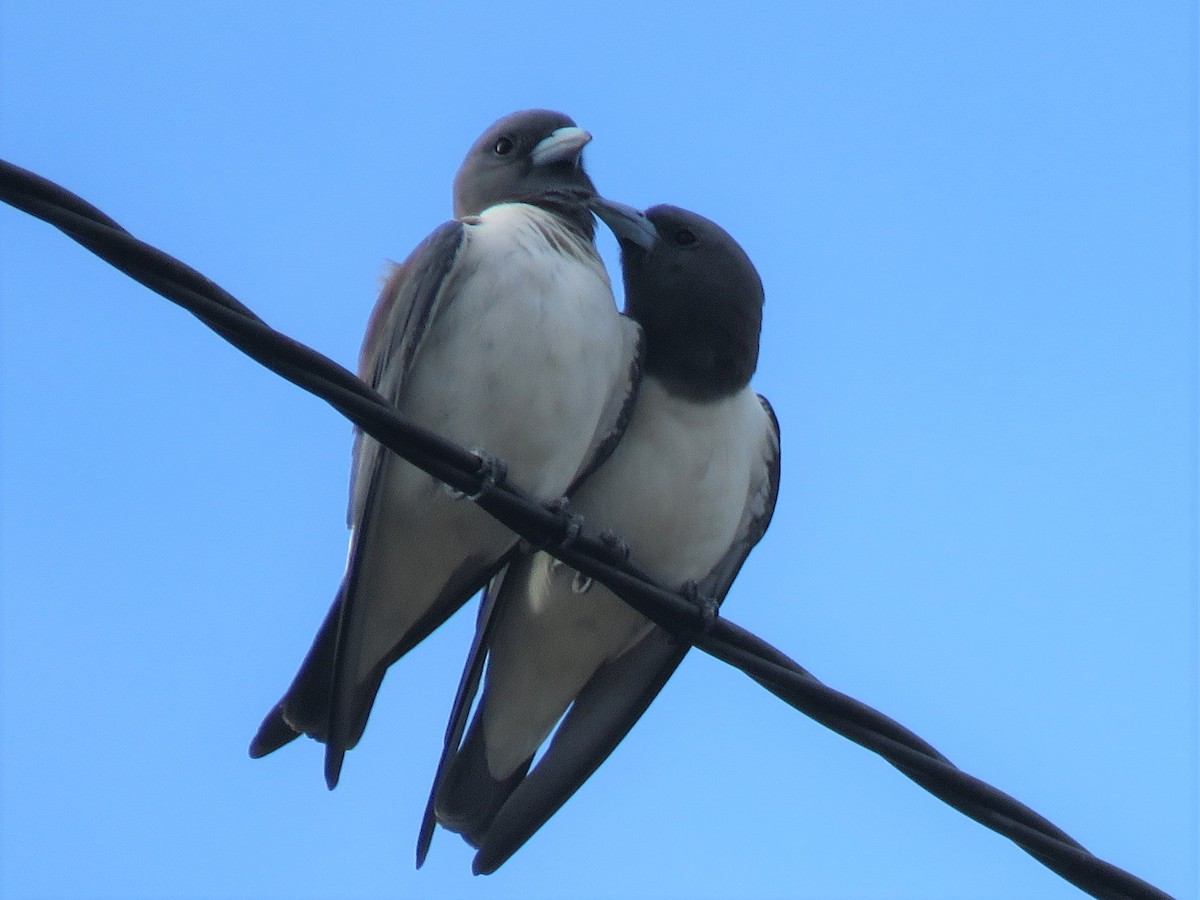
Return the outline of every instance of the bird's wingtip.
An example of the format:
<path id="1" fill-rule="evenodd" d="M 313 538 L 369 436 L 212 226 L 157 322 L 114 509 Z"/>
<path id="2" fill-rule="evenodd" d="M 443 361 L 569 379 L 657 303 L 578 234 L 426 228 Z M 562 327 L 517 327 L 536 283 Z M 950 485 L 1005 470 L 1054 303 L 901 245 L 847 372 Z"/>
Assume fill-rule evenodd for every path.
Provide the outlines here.
<path id="1" fill-rule="evenodd" d="M 420 827 L 416 849 L 416 867 L 418 871 L 423 865 L 430 849 L 436 827 L 436 817 L 434 813 L 434 794 L 431 792 Z"/>
<path id="2" fill-rule="evenodd" d="M 498 855 L 494 852 L 489 852 L 489 848 L 484 847 L 477 852 L 472 861 L 472 873 L 477 876 L 493 874 L 510 857 L 512 853 Z"/>
<path id="3" fill-rule="evenodd" d="M 265 717 L 249 746 L 249 756 L 253 759 L 261 758 L 296 739 L 300 734 L 284 719 L 282 704 L 277 704 Z"/>
<path id="4" fill-rule="evenodd" d="M 331 747 L 327 747 L 325 758 L 325 764 L 324 771 L 327 788 L 331 791 L 335 789 L 339 783 L 342 766 L 344 758 L 344 750 Z"/>

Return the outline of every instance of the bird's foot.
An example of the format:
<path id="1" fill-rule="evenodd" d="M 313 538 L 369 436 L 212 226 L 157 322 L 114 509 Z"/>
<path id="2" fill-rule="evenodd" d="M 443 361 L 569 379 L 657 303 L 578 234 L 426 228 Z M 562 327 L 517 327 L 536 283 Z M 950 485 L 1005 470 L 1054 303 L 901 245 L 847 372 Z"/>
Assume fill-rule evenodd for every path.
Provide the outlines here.
<path id="1" fill-rule="evenodd" d="M 561 536 L 555 540 L 549 540 L 538 548 L 552 554 L 557 550 L 569 548 L 577 541 L 582 532 L 584 524 L 583 517 L 571 511 L 569 500 L 566 496 L 547 504 L 547 508 L 558 515 L 563 516 L 565 520 Z M 584 593 L 591 587 L 592 579 L 576 571 L 571 581 L 571 590 L 578 594 Z M 550 572 L 556 572 L 565 565 L 561 559 L 555 557 L 550 565 Z"/>
<path id="2" fill-rule="evenodd" d="M 630 549 L 628 544 L 614 531 L 607 529 L 599 533 L 598 538 L 609 554 L 612 561 L 619 563 L 625 562 L 630 557 Z M 584 594 L 589 590 L 594 582 L 594 579 L 580 572 L 576 571 L 571 583 L 571 591 L 576 594 Z"/>
<path id="3" fill-rule="evenodd" d="M 480 479 L 480 486 L 474 493 L 468 494 L 453 488 L 448 485 L 443 485 L 444 490 L 454 499 L 467 499 L 471 501 L 476 501 L 499 485 L 504 483 L 507 477 L 507 464 L 501 459 L 482 448 L 471 448 L 469 452 L 479 460 L 479 469 L 476 476 Z"/>
<path id="4" fill-rule="evenodd" d="M 681 587 L 680 592 L 688 603 L 695 607 L 697 615 L 694 627 L 689 630 L 692 642 L 708 634 L 717 618 L 719 610 L 719 604 L 712 596 L 701 596 L 696 581 L 688 579 Z"/>
<path id="5" fill-rule="evenodd" d="M 629 545 L 621 536 L 611 529 L 604 529 L 598 536 L 600 541 L 610 553 L 614 562 L 623 563 L 629 559 L 631 551 Z"/>
<path id="6" fill-rule="evenodd" d="M 552 553 L 556 549 L 567 548 L 574 544 L 582 532 L 584 524 L 583 517 L 571 511 L 569 499 L 564 496 L 545 504 L 546 509 L 564 520 L 561 533 L 558 537 L 550 536 L 537 543 L 523 538 L 518 541 L 518 547 L 521 553 L 529 554 L 540 551 Z M 555 571 L 564 564 L 556 557 L 551 564 L 551 570 Z"/>

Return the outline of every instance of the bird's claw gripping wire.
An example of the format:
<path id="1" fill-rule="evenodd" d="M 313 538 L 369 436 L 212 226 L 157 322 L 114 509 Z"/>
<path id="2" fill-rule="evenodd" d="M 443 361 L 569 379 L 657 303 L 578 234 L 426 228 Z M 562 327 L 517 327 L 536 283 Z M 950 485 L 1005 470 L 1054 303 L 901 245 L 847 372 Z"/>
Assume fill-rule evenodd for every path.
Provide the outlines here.
<path id="1" fill-rule="evenodd" d="M 706 635 L 710 632 L 717 618 L 719 611 L 719 602 L 709 595 L 701 596 L 696 581 L 688 579 L 681 587 L 680 591 L 687 602 L 695 608 L 697 617 L 693 624 L 686 629 L 687 636 L 691 638 L 693 643 L 697 639 Z"/>
<path id="2" fill-rule="evenodd" d="M 467 499 L 471 501 L 476 501 L 499 485 L 503 484 L 507 477 L 507 464 L 501 459 L 482 448 L 471 448 L 469 453 L 478 459 L 480 464 L 477 476 L 480 480 L 479 488 L 473 493 L 469 494 L 444 484 L 445 491 L 454 499 Z"/>
<path id="3" fill-rule="evenodd" d="M 611 529 L 604 529 L 598 536 L 599 540 L 611 554 L 614 562 L 627 562 L 631 553 L 629 545 L 621 536 Z"/>
<path id="4" fill-rule="evenodd" d="M 582 532 L 584 521 L 583 517 L 571 510 L 569 499 L 564 496 L 547 505 L 555 513 L 567 517 L 562 536 L 553 543 L 554 547 L 565 549 L 571 547 L 579 537 Z"/>
<path id="5" fill-rule="evenodd" d="M 571 547 L 581 535 L 584 524 L 584 517 L 571 511 L 569 498 L 564 496 L 544 504 L 547 510 L 564 520 L 561 533 L 557 535 L 550 535 L 538 542 L 522 538 L 517 542 L 522 553 L 531 553 L 537 551 L 552 552 L 556 549 L 563 549 Z M 551 568 L 556 569 L 562 565 L 561 560 L 555 559 Z"/>
<path id="6" fill-rule="evenodd" d="M 584 522 L 583 517 L 571 511 L 568 497 L 564 496 L 546 505 L 549 510 L 565 519 L 561 536 L 554 538 L 549 538 L 537 546 L 524 540 L 520 541 L 523 551 L 530 552 L 536 549 L 548 552 L 558 549 L 568 548 L 576 542 L 582 533 Z M 593 579 L 576 571 L 571 582 L 571 591 L 577 594 L 585 593 L 592 585 Z M 550 564 L 550 572 L 556 572 L 564 566 L 562 559 L 554 558 Z"/>
<path id="7" fill-rule="evenodd" d="M 598 539 L 608 552 L 613 561 L 620 563 L 627 561 L 630 555 L 629 545 L 616 532 L 606 529 L 598 534 Z M 576 594 L 584 594 L 591 588 L 594 579 L 576 570 L 571 583 L 571 591 Z M 556 561 L 557 566 L 562 562 Z"/>

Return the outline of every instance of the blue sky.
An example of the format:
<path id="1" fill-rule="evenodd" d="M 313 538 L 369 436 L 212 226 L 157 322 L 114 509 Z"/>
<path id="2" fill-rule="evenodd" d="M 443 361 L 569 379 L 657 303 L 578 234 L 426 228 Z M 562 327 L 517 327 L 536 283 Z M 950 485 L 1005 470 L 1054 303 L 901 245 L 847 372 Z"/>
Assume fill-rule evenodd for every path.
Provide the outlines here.
<path id="1" fill-rule="evenodd" d="M 384 270 L 449 214 L 450 179 L 468 144 L 494 118 L 527 105 L 562 108 L 595 135 L 586 162 L 603 192 L 639 206 L 672 201 L 722 222 L 756 260 L 768 292 L 757 389 L 771 398 L 783 426 L 784 480 L 774 524 L 730 594 L 725 613 L 781 647 L 826 681 L 901 720 L 967 770 L 1030 804 L 1100 855 L 1181 897 L 1197 897 L 1196 11 L 1192 3 L 1053 2 L 722 4 L 383 5 L 5 2 L 0 7 L 0 155 L 76 190 L 140 236 L 202 270 L 283 331 L 350 365 Z M 191 319 L 41 223 L 0 208 L 0 541 L 0 890 L 4 897 L 591 897 L 1052 898 L 1079 894 L 1009 843 L 933 799 L 877 758 L 788 709 L 739 673 L 694 653 L 610 762 L 495 876 L 471 878 L 468 847 L 444 832 L 419 873 L 411 849 L 471 624 L 462 614 L 394 669 L 337 791 L 324 789 L 318 745 L 306 741 L 254 762 L 245 746 L 305 652 L 341 575 L 350 426 L 323 404 L 251 363 Z"/>

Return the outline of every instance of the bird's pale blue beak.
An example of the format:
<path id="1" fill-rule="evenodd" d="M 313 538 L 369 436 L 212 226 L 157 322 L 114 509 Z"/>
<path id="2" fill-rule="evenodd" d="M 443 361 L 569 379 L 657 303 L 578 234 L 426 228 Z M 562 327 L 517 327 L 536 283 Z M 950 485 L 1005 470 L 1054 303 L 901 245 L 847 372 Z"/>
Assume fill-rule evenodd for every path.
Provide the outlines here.
<path id="1" fill-rule="evenodd" d="M 531 152 L 531 159 L 534 166 L 542 166 L 562 162 L 568 162 L 576 160 L 584 147 L 593 138 L 588 131 L 575 126 L 566 126 L 557 129 L 534 146 Z"/>
<path id="2" fill-rule="evenodd" d="M 660 237 L 657 230 L 648 217 L 642 212 L 631 206 L 597 196 L 588 201 L 592 210 L 608 227 L 619 240 L 629 241 L 644 250 L 649 251 Z"/>

